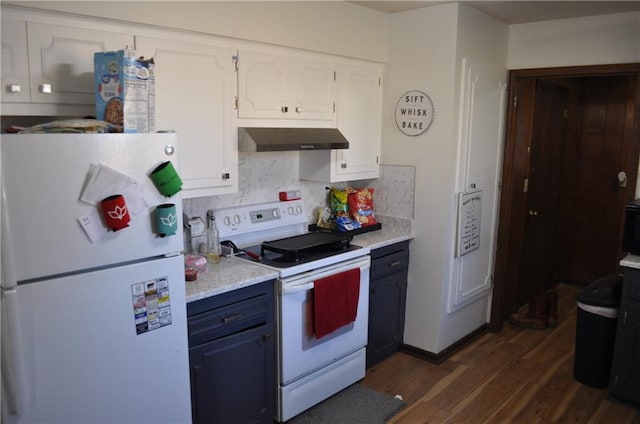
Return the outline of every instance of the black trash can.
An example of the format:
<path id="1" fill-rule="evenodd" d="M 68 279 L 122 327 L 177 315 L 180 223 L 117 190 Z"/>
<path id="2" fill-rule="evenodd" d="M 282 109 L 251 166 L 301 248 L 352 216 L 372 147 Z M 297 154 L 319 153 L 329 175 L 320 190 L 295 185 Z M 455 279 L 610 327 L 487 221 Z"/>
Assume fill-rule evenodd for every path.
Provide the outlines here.
<path id="1" fill-rule="evenodd" d="M 623 278 L 619 275 L 610 275 L 595 280 L 577 293 L 577 314 L 574 368 L 574 378 L 581 383 L 596 388 L 607 387 L 611 368 L 620 302 Z"/>

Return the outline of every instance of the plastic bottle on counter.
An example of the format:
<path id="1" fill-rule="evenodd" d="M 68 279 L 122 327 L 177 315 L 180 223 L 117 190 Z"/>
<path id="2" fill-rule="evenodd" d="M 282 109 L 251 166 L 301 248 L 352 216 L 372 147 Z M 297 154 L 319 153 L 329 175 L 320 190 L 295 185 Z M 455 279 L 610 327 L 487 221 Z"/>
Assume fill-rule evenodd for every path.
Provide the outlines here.
<path id="1" fill-rule="evenodd" d="M 211 209 L 207 213 L 207 221 L 208 225 L 207 234 L 207 250 L 206 254 L 208 262 L 212 264 L 220 263 L 221 253 L 221 248 L 219 240 L 219 234 L 215 222 L 215 218 Z"/>

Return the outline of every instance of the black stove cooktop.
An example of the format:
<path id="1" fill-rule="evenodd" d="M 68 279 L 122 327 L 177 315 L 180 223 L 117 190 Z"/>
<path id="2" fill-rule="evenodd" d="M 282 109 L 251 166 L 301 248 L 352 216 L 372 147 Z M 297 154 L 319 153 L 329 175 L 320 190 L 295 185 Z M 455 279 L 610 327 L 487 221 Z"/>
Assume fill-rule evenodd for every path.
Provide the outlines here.
<path id="1" fill-rule="evenodd" d="M 335 233 L 315 232 L 276 240 L 263 242 L 262 244 L 245 248 L 251 254 L 242 253 L 237 256 L 239 257 L 251 260 L 267 265 L 279 268 L 285 268 L 322 259 L 344 252 L 360 249 L 362 247 L 350 244 L 350 236 Z"/>

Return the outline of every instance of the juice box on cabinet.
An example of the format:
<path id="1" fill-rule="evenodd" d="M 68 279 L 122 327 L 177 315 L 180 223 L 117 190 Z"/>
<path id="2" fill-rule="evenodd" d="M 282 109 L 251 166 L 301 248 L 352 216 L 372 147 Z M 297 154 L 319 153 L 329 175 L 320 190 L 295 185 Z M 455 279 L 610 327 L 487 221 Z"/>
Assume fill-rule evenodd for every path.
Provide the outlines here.
<path id="1" fill-rule="evenodd" d="M 96 118 L 113 124 L 122 126 L 123 132 L 128 133 L 151 132 L 155 131 L 155 94 L 153 60 L 145 61 L 136 59 L 134 49 L 127 49 L 113 52 L 100 52 L 94 54 L 94 75 L 96 99 Z M 152 101 L 154 106 L 149 107 Z"/>

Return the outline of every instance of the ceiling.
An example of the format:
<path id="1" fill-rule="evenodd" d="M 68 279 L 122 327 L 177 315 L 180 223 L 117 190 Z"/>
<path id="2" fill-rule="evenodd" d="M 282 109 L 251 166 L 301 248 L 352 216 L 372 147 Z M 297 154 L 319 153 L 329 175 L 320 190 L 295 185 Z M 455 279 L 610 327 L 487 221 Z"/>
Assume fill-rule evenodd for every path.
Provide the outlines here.
<path id="1" fill-rule="evenodd" d="M 514 24 L 549 20 L 571 18 L 634 11 L 640 11 L 640 1 L 635 0 L 631 1 L 522 1 L 518 0 L 506 1 L 492 1 L 477 0 L 473 1 L 460 1 L 460 3 L 466 4 L 472 7 L 509 24 Z M 456 2 L 452 1 L 352 1 L 352 3 L 372 9 L 387 13 L 394 13 L 446 3 Z"/>

